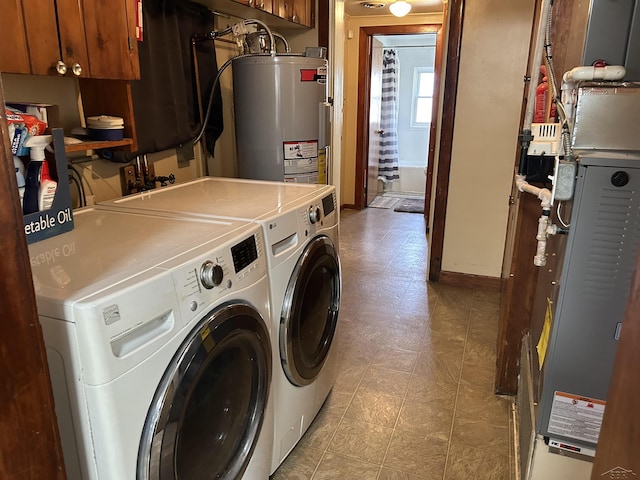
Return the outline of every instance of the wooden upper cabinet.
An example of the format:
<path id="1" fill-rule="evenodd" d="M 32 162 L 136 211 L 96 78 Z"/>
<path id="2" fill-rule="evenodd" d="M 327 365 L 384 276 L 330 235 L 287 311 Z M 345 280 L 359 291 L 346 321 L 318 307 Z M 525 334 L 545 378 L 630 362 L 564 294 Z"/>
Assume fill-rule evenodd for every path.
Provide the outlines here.
<path id="1" fill-rule="evenodd" d="M 0 44 L 0 71 L 12 73 L 29 73 L 39 75 L 57 75 L 62 74 L 84 78 L 121 79 L 140 79 L 137 44 L 135 33 L 135 9 L 134 0 L 0 0 L 0 27 L 5 40 Z M 20 52 L 20 59 L 14 52 Z"/>
<path id="2" fill-rule="evenodd" d="M 261 10 L 267 13 L 273 13 L 273 0 L 232 0 L 237 3 Z"/>
<path id="3" fill-rule="evenodd" d="M 313 28 L 315 23 L 314 12 L 314 0 L 273 0 L 279 2 L 279 6 L 278 15 L 283 18 L 292 22 L 309 27 Z"/>
<path id="4" fill-rule="evenodd" d="M 138 48 L 135 31 L 135 0 L 83 0 L 82 5 L 86 43 L 89 54 L 89 63 L 90 73 L 88 77 L 106 79 L 140 79 L 140 73 L 138 54 Z M 59 21 L 60 33 L 74 30 L 75 25 Z M 64 2 L 76 6 L 79 0 L 64 0 Z M 57 0 L 59 15 L 61 19 L 60 10 L 61 0 Z"/>

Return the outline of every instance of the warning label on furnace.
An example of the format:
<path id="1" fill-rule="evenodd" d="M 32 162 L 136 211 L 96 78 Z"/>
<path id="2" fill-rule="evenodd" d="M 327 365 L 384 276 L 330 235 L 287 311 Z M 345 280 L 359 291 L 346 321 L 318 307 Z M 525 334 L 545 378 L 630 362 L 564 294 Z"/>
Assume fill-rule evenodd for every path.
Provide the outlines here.
<path id="1" fill-rule="evenodd" d="M 563 392 L 555 391 L 548 429 L 549 433 L 563 436 L 587 442 L 597 443 L 604 413 L 606 402 Z"/>
<path id="2" fill-rule="evenodd" d="M 285 181 L 289 182 L 306 183 L 318 183 L 318 141 L 313 141 L 292 141 L 283 143 L 284 163 L 284 173 Z"/>

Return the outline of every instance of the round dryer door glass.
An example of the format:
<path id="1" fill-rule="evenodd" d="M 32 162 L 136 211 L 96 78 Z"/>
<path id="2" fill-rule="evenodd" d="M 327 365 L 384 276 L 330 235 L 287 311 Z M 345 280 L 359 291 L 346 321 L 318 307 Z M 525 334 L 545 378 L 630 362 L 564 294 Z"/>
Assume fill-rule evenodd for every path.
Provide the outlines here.
<path id="1" fill-rule="evenodd" d="M 261 316 L 252 308 L 243 304 L 233 304 L 213 311 L 193 330 L 175 355 L 156 392 L 143 431 L 138 461 L 138 479 L 163 480 L 223 479 L 234 480 L 241 477 L 249 462 L 259 435 L 265 412 L 271 376 L 271 350 L 268 331 Z"/>
<path id="2" fill-rule="evenodd" d="M 341 276 L 339 260 L 334 244 L 327 235 L 319 235 L 308 244 L 295 267 L 286 290 L 281 317 L 280 332 L 280 351 L 283 368 L 289 380 L 294 384 L 300 386 L 311 384 L 320 372 L 327 358 L 335 333 L 340 302 Z"/>

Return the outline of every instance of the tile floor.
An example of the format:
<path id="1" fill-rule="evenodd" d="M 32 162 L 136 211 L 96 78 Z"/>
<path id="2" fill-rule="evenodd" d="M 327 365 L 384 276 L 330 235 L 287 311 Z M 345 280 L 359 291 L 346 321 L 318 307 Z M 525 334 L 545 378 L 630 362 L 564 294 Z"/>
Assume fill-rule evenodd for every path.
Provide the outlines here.
<path id="1" fill-rule="evenodd" d="M 346 210 L 342 211 L 340 249 L 343 271 L 343 294 L 340 313 L 339 347 L 339 374 L 333 390 L 308 432 L 273 476 L 271 480 L 508 480 L 512 478 L 512 450 L 510 419 L 511 399 L 493 395 L 493 380 L 499 301 L 498 292 L 430 284 L 425 281 L 427 250 L 423 215 L 369 207 L 362 211 Z"/>

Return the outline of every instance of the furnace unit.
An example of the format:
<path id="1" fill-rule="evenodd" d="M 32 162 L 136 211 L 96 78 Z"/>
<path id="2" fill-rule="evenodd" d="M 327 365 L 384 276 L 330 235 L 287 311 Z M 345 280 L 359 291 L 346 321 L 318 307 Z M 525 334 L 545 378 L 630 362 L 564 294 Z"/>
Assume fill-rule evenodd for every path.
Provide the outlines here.
<path id="1" fill-rule="evenodd" d="M 579 87 L 572 143 L 579 164 L 576 188 L 558 298 L 555 308 L 548 358 L 544 366 L 542 395 L 538 413 L 538 432 L 549 439 L 550 445 L 582 453 L 593 454 L 598 438 L 619 336 L 624 333 L 623 319 L 640 238 L 640 138 L 636 121 L 640 116 L 640 89 L 638 84 L 586 84 Z"/>

